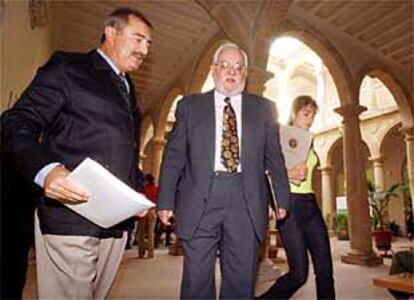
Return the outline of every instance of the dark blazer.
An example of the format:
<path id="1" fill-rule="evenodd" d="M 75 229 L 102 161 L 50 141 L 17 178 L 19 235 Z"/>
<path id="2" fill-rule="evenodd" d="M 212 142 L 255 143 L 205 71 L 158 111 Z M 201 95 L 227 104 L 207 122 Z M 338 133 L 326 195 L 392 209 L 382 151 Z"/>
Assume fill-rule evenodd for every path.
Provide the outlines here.
<path id="1" fill-rule="evenodd" d="M 123 95 L 118 86 L 120 82 L 118 77 L 103 58 L 95 50 L 85 54 L 56 52 L 46 64 L 40 68 L 33 81 L 13 108 L 2 115 L 2 142 L 3 150 L 10 154 L 13 166 L 32 183 L 39 169 L 52 162 L 60 162 L 71 171 L 85 158 L 89 157 L 99 162 L 124 182 L 137 186 L 143 191 L 142 178 L 136 175 L 141 115 L 133 92 L 130 97 Z M 43 198 L 39 202 L 38 209 L 42 233 L 69 235 L 82 235 L 102 237 L 111 236 L 121 236 L 125 223 L 105 230 L 78 215 L 55 200 Z M 133 84 L 129 80 L 131 91 L 135 90 Z"/>
<path id="2" fill-rule="evenodd" d="M 176 113 L 176 123 L 169 137 L 164 155 L 159 182 L 159 196 L 157 204 L 157 210 L 174 210 L 176 217 L 176 230 L 180 238 L 186 239 L 191 238 L 201 217 L 209 196 L 209 191 L 214 169 L 215 141 L 215 120 L 214 91 L 208 93 L 189 96 L 178 102 Z M 272 102 L 261 97 L 247 94 L 242 94 L 242 118 L 241 163 L 245 197 L 250 215 L 258 238 L 262 240 L 266 232 L 268 221 L 268 195 L 264 172 L 268 169 L 272 172 L 275 192 L 281 208 L 289 209 L 289 185 L 283 155 L 281 151 L 275 107 Z"/>

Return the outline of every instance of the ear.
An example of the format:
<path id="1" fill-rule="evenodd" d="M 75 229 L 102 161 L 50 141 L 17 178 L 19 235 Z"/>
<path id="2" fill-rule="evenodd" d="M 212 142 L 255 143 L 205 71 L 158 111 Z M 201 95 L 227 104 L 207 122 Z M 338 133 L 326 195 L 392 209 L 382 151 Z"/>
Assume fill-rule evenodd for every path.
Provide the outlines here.
<path id="1" fill-rule="evenodd" d="M 117 33 L 116 29 L 114 27 L 108 26 L 104 29 L 106 40 L 107 40 L 112 42 L 114 39 Z"/>

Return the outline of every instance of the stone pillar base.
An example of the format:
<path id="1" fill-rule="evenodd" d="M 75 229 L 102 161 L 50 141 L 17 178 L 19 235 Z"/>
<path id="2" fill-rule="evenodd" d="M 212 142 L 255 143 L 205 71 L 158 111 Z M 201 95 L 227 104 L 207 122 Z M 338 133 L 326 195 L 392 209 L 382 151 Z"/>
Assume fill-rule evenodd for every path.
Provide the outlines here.
<path id="1" fill-rule="evenodd" d="M 383 258 L 378 256 L 374 253 L 373 253 L 362 255 L 357 255 L 350 253 L 348 253 L 344 255 L 341 255 L 341 262 L 349 264 L 359 265 L 370 266 L 375 266 L 383 264 Z"/>

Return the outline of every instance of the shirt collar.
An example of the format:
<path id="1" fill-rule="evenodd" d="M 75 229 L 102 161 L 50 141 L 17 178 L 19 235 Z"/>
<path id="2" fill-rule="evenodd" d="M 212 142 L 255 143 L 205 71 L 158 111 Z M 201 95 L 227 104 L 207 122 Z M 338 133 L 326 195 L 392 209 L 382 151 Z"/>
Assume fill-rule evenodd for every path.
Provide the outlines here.
<path id="1" fill-rule="evenodd" d="M 224 102 L 224 99 L 228 96 L 226 96 L 220 92 L 216 89 L 214 89 L 214 98 L 221 101 L 218 102 Z M 229 97 L 229 98 L 233 100 L 234 99 L 241 99 L 241 93 L 235 95 L 233 95 Z"/>
<path id="2" fill-rule="evenodd" d="M 122 74 L 119 69 L 110 57 L 105 54 L 100 48 L 96 48 L 98 49 L 96 50 L 109 65 L 114 72 L 118 75 Z"/>

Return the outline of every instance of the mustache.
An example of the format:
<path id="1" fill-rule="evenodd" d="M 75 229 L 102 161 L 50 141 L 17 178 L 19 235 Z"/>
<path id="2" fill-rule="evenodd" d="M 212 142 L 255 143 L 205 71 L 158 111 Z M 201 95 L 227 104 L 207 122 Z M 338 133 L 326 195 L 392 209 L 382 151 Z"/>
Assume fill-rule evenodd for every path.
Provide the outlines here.
<path id="1" fill-rule="evenodd" d="M 142 60 L 143 60 L 148 56 L 146 55 L 141 52 L 133 52 L 132 55 L 133 56 L 138 58 Z"/>

